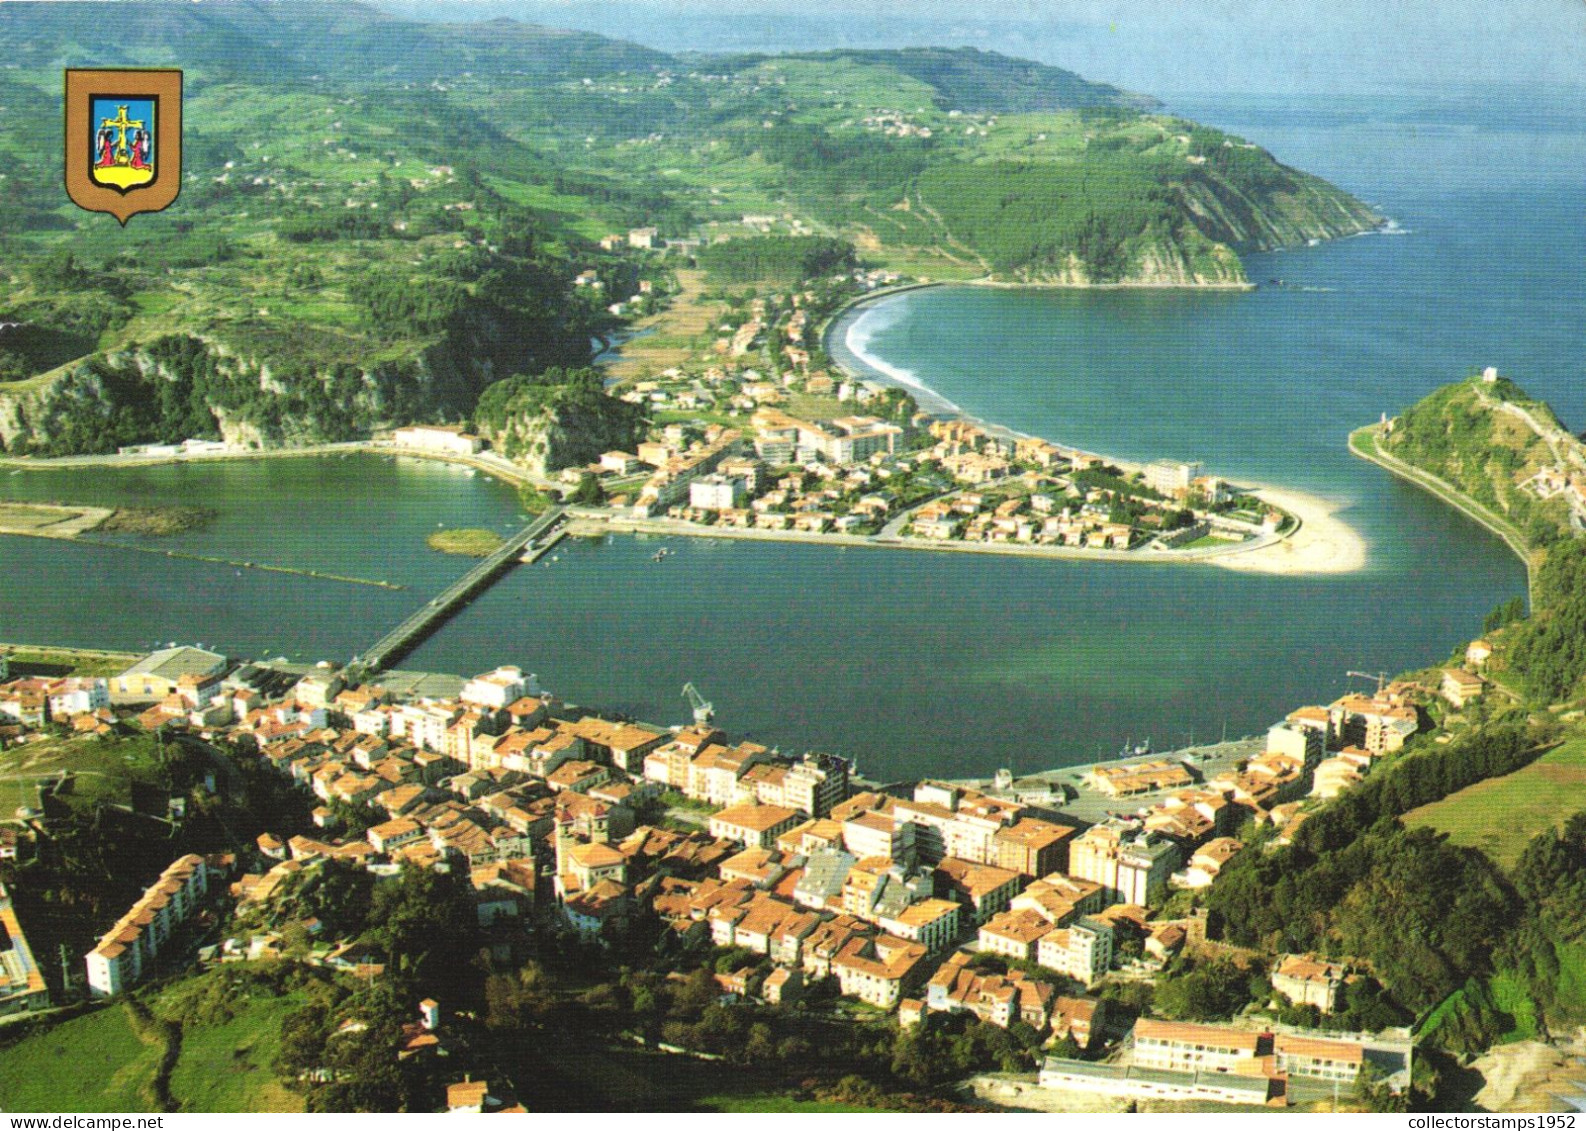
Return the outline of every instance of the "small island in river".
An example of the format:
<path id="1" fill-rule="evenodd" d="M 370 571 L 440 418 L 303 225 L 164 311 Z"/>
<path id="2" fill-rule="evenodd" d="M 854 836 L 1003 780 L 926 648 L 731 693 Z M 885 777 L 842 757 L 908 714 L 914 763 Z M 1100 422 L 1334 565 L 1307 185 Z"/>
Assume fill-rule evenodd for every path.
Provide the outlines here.
<path id="1" fill-rule="evenodd" d="M 500 548 L 504 540 L 495 532 L 484 529 L 460 528 L 438 530 L 428 536 L 426 542 L 431 549 L 445 553 L 463 556 L 483 558 Z"/>

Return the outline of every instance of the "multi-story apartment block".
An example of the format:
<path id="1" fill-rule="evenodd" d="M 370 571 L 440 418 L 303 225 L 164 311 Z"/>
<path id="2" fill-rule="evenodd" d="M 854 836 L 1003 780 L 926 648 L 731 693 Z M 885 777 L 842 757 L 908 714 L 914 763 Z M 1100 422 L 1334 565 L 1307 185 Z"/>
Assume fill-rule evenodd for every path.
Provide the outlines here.
<path id="1" fill-rule="evenodd" d="M 1154 835 L 1114 822 L 1095 825 L 1075 839 L 1070 848 L 1070 871 L 1074 876 L 1100 884 L 1113 899 L 1123 902 L 1146 905 L 1150 893 L 1166 883 L 1181 861 L 1181 854 L 1175 845 Z"/>
<path id="2" fill-rule="evenodd" d="M 1093 919 L 1083 918 L 1067 927 L 1056 928 L 1040 937 L 1036 945 L 1037 963 L 1070 977 L 1086 986 L 1093 985 L 1103 977 L 1111 967 L 1114 950 L 1114 934 L 1111 926 Z"/>
<path id="3" fill-rule="evenodd" d="M 119 993 L 140 981 L 151 967 L 154 959 L 176 928 L 193 913 L 208 886 L 208 873 L 203 857 L 188 854 L 172 863 L 86 957 L 88 985 L 93 996 L 107 996 Z"/>

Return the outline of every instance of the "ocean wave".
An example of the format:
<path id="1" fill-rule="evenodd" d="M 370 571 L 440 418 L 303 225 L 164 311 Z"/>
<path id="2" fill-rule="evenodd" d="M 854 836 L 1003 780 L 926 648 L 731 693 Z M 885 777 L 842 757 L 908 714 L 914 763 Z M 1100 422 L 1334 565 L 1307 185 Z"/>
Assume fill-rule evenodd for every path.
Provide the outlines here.
<path id="1" fill-rule="evenodd" d="M 896 324 L 901 319 L 901 310 L 891 302 L 866 309 L 851 323 L 843 339 L 845 347 L 862 363 L 897 384 L 925 395 L 933 402 L 956 414 L 962 412 L 959 406 L 924 383 L 912 370 L 896 365 L 870 351 L 870 344 L 878 334 Z"/>

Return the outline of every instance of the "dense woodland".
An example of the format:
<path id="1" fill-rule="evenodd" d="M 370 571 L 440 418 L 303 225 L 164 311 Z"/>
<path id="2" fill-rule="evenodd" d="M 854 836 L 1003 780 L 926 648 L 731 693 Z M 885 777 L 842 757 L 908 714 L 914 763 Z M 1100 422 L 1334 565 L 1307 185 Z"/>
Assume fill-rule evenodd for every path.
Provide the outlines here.
<path id="1" fill-rule="evenodd" d="M 1453 847 L 1426 828 L 1408 832 L 1396 818 L 1480 780 L 1516 770 L 1538 756 L 1544 736 L 1513 724 L 1478 733 L 1443 747 L 1425 747 L 1406 755 L 1321 809 L 1307 820 L 1290 846 L 1241 854 L 1212 887 L 1207 903 L 1229 941 L 1271 952 L 1314 952 L 1365 959 L 1388 992 L 1389 1001 L 1410 1016 L 1424 1013 L 1472 978 L 1491 974 L 1494 951 L 1512 926 L 1521 906 L 1512 888 L 1488 858 L 1475 850 Z"/>
<path id="2" fill-rule="evenodd" d="M 856 259 L 853 247 L 844 241 L 823 237 L 767 236 L 726 241 L 701 250 L 697 258 L 698 264 L 706 270 L 712 284 L 749 284 L 761 281 L 785 285 L 823 276 L 854 267 Z"/>
<path id="3" fill-rule="evenodd" d="M 1533 615 L 1510 629 L 1505 662 L 1527 692 L 1538 702 L 1547 703 L 1571 700 L 1582 694 L 1582 681 L 1586 676 L 1586 546 L 1576 539 L 1551 546 L 1537 575 Z"/>
<path id="4" fill-rule="evenodd" d="M 1077 257 L 1087 277 L 1096 282 L 1117 282 L 1131 266 L 1131 242 L 1148 235 L 1170 236 L 1182 222 L 1167 186 L 1134 163 L 1109 158 L 1076 166 L 1047 166 L 1007 163 L 991 167 L 959 165 L 933 169 L 918 181 L 922 203 L 941 216 L 948 229 L 983 253 L 998 273 L 1065 270 L 1069 255 Z M 988 178 L 994 178 L 998 191 L 986 191 Z"/>

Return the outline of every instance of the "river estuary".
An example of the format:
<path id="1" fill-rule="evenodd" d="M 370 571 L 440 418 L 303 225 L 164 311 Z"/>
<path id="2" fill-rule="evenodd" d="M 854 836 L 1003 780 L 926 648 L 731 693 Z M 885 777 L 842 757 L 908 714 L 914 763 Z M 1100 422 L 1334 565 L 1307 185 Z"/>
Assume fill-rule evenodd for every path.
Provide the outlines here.
<path id="1" fill-rule="evenodd" d="M 713 700 L 723 727 L 766 743 L 855 754 L 867 776 L 967 775 L 1086 762 L 1148 737 L 1158 746 L 1258 731 L 1295 706 L 1341 694 L 1347 669 L 1393 671 L 1435 663 L 1476 632 L 1487 609 L 1524 589 L 1524 570 L 1496 537 L 1346 452 L 1346 432 L 1484 364 L 1497 365 L 1579 428 L 1586 420 L 1578 337 L 1585 320 L 1586 117 L 1578 108 L 1472 102 L 1287 104 L 1250 99 L 1173 108 L 1249 137 L 1376 204 L 1401 230 L 1249 259 L 1255 293 L 1013 291 L 958 287 L 912 292 L 850 313 L 833 335 L 845 362 L 887 366 L 987 420 L 1125 458 L 1199 458 L 1210 472 L 1302 489 L 1334 500 L 1370 545 L 1364 571 L 1324 577 L 1245 575 L 1208 567 L 1035 561 L 984 556 L 669 539 L 675 555 L 654 563 L 655 540 L 567 540 L 542 564 L 513 571 L 421 646 L 402 666 L 468 673 L 519 662 L 565 698 L 669 723 L 688 719 L 679 688 L 691 679 Z M 423 545 L 438 524 L 511 530 L 523 522 L 511 489 L 445 464 L 362 455 L 0 475 L 0 498 L 107 504 L 196 503 L 222 512 L 210 527 L 142 545 L 390 581 L 409 588 L 390 590 L 39 539 L 0 536 L 0 640 L 136 649 L 173 639 L 205 642 L 237 655 L 346 660 L 468 567 Z"/>

